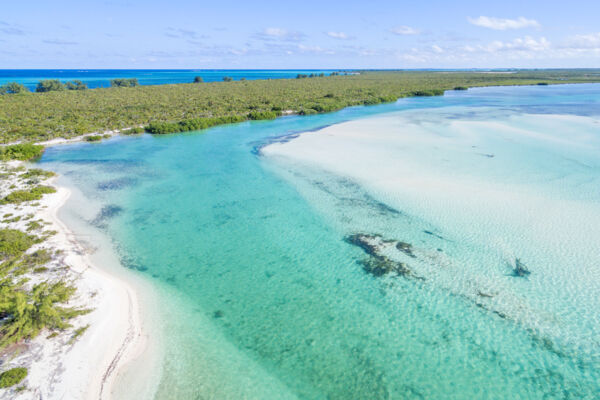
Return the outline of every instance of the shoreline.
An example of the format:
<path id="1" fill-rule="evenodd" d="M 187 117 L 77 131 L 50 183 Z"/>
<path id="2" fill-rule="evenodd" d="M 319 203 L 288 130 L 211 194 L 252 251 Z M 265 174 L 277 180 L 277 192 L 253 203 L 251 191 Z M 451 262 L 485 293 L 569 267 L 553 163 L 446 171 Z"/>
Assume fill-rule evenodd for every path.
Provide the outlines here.
<path id="1" fill-rule="evenodd" d="M 4 389 L 0 394 L 0 399 L 29 399 L 33 397 L 48 399 L 111 399 L 115 382 L 126 365 L 140 356 L 148 346 L 148 335 L 143 331 L 139 295 L 131 284 L 118 275 L 109 272 L 91 259 L 94 251 L 88 243 L 81 241 L 70 227 L 59 216 L 59 211 L 67 204 L 73 193 L 68 187 L 57 185 L 55 176 L 44 183 L 57 189 L 55 193 L 47 194 L 35 205 L 10 205 L 6 211 L 12 211 L 14 216 L 33 214 L 32 219 L 38 219 L 56 233 L 43 242 L 42 246 L 56 253 L 51 262 L 52 268 L 41 276 L 68 282 L 76 288 L 76 292 L 67 305 L 92 310 L 87 314 L 74 318 L 71 322 L 73 328 L 61 331 L 50 340 L 47 330 L 36 337 L 21 344 L 23 349 L 14 354 L 3 353 L 3 370 L 15 366 L 26 366 L 29 372 L 25 382 L 25 390 Z M 4 165 L 21 166 L 26 164 L 18 162 Z"/>
<path id="2" fill-rule="evenodd" d="M 83 247 L 66 223 L 57 216 L 60 209 L 65 206 L 71 196 L 71 192 L 68 188 L 58 185 L 53 180 L 51 184 L 57 189 L 57 194 L 63 192 L 62 197 L 54 206 L 47 209 L 47 215 L 58 229 L 57 236 L 61 235 L 71 248 L 71 268 L 85 268 L 82 272 L 80 280 L 92 280 L 102 282 L 103 290 L 112 297 L 118 296 L 118 302 L 113 298 L 106 300 L 113 300 L 105 304 L 99 304 L 94 313 L 99 316 L 90 324 L 89 334 L 94 336 L 84 348 L 78 349 L 81 354 L 72 355 L 74 359 L 81 358 L 87 365 L 90 355 L 89 350 L 96 351 L 101 358 L 100 364 L 95 368 L 95 372 L 84 387 L 88 388 L 84 397 L 91 399 L 110 399 L 112 386 L 121 369 L 144 349 L 147 341 L 142 330 L 140 309 L 137 293 L 127 282 L 95 265 L 90 259 L 89 252 L 79 250 Z M 67 369 L 60 375 L 68 376 Z M 117 315 L 118 323 L 113 322 Z M 105 307 L 111 310 L 100 310 Z"/>

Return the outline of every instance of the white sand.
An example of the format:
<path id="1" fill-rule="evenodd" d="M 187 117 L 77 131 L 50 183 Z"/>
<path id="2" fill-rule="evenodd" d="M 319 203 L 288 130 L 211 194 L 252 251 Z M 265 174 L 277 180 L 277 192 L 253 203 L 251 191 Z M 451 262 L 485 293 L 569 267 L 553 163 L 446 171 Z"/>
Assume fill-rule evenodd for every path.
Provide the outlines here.
<path id="1" fill-rule="evenodd" d="M 69 270 L 54 271 L 50 270 L 49 274 L 59 278 L 72 280 L 78 290 L 70 305 L 92 309 L 92 313 L 72 319 L 73 328 L 52 339 L 47 339 L 48 332 L 44 332 L 33 340 L 25 344 L 25 349 L 15 356 L 6 360 L 3 369 L 19 366 L 28 367 L 29 373 L 23 384 L 29 389 L 19 393 L 9 390 L 0 390 L 0 399 L 109 399 L 111 394 L 111 387 L 120 369 L 143 351 L 147 340 L 142 331 L 138 297 L 130 285 L 90 263 L 90 249 L 85 249 L 69 229 L 57 216 L 58 209 L 63 206 L 72 193 L 67 189 L 59 186 L 56 193 L 47 195 L 37 205 L 2 205 L 2 214 L 11 213 L 15 216 L 35 213 L 34 219 L 40 218 L 50 223 L 45 227 L 58 233 L 42 243 L 42 247 L 64 250 L 60 258 L 53 261 L 54 267 L 68 266 Z M 73 344 L 73 329 L 90 326 Z M 23 230 L 26 221 L 10 225 Z"/>

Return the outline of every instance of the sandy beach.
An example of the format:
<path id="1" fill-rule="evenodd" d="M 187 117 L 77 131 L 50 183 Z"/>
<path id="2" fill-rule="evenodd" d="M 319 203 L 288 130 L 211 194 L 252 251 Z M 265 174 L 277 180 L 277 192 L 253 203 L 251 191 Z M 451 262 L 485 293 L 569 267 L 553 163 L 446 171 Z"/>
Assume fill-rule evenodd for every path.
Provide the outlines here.
<path id="1" fill-rule="evenodd" d="M 46 222 L 46 227 L 57 232 L 39 246 L 61 251 L 60 255 L 52 260 L 48 275 L 53 278 L 66 279 L 77 287 L 77 292 L 69 305 L 93 310 L 88 314 L 78 317 L 71 321 L 74 329 L 79 328 L 85 329 L 81 336 L 74 338 L 72 330 L 61 332 L 52 339 L 47 338 L 49 332 L 44 332 L 24 345 L 23 349 L 14 356 L 5 360 L 4 368 L 19 366 L 28 368 L 29 372 L 24 384 L 27 389 L 18 393 L 3 389 L 0 398 L 23 399 L 39 398 L 50 399 L 107 399 L 111 397 L 111 387 L 121 368 L 145 349 L 146 337 L 142 331 L 138 297 L 131 285 L 92 263 L 90 257 L 94 250 L 80 241 L 58 217 L 58 212 L 67 202 L 72 192 L 64 187 L 56 187 L 56 193 L 45 195 L 42 200 L 31 205 L 2 205 L 2 211 L 16 217 L 30 214 Z M 11 228 L 22 229 L 25 222 L 17 222 Z M 67 270 L 55 271 L 61 266 L 68 266 Z M 46 182 L 56 186 L 53 180 Z M 12 167 L 20 165 L 14 162 Z"/>

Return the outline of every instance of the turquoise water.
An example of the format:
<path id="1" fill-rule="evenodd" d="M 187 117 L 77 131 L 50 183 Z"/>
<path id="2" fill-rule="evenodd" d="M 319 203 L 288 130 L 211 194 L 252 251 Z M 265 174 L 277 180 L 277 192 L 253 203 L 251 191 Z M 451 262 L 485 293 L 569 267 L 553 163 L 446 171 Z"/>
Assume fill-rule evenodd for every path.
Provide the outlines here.
<path id="1" fill-rule="evenodd" d="M 248 80 L 265 79 L 288 79 L 295 78 L 299 74 L 323 73 L 327 75 L 336 70 L 205 70 L 201 69 L 195 70 L 142 70 L 138 69 L 128 70 L 112 70 L 108 69 L 98 70 L 35 70 L 30 69 L 22 70 L 0 70 L 0 85 L 10 82 L 17 82 L 27 86 L 30 90 L 34 90 L 38 82 L 45 79 L 58 79 L 62 82 L 74 80 L 80 80 L 87 84 L 89 88 L 109 87 L 111 78 L 137 78 L 140 85 L 156 85 L 182 83 L 191 83 L 196 76 L 201 76 L 205 82 L 221 81 L 225 77 L 230 77 L 236 80 L 244 79 Z"/>
<path id="2" fill-rule="evenodd" d="M 79 215 L 111 238 L 124 266 L 152 282 L 162 307 L 157 310 L 163 333 L 164 358 L 157 399 L 246 398 L 260 399 L 515 398 L 528 399 L 597 398 L 600 388 L 599 298 L 600 276 L 596 226 L 600 226 L 600 85 L 569 85 L 553 87 L 482 88 L 425 99 L 404 99 L 392 105 L 350 108 L 336 113 L 306 117 L 295 116 L 214 128 L 203 133 L 118 138 L 97 144 L 79 144 L 48 149 L 41 164 L 63 174 L 63 183 L 76 187 L 89 201 Z M 441 141 L 433 146 L 420 145 L 401 155 L 425 168 L 423 174 L 443 173 L 444 182 L 500 184 L 509 195 L 517 188 L 518 202 L 548 208 L 548 223 L 515 210 L 495 216 L 494 199 L 466 204 L 457 192 L 448 192 L 448 203 L 422 200 L 416 192 L 399 199 L 366 183 L 308 165 L 275 161 L 261 156 L 260 147 L 280 137 L 345 121 L 389 115 L 436 133 Z M 374 233 L 413 244 L 416 257 L 407 261 L 421 278 L 367 275 L 360 263 L 367 254 L 343 239 L 356 232 Z M 512 277 L 510 264 L 514 257 L 521 257 L 532 273 L 527 277 Z M 571 138 L 569 143 L 516 135 L 514 129 Z M 460 133 L 442 128 L 452 121 L 467 121 L 481 124 Z M 465 145 L 477 141 L 477 148 L 468 148 L 485 156 L 466 157 Z M 117 393 L 120 398 L 133 398 L 124 384 Z M 554 114 L 570 115 L 567 120 L 547 122 Z M 424 163 L 426 153 L 442 166 Z"/>

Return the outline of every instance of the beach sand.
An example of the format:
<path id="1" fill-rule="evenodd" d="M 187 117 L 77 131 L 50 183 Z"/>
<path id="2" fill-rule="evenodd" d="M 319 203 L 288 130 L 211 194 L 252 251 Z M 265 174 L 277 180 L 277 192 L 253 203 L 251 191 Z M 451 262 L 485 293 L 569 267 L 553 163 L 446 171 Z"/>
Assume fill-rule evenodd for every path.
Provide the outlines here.
<path id="1" fill-rule="evenodd" d="M 78 289 L 69 305 L 93 310 L 88 314 L 78 317 L 70 321 L 74 327 L 51 339 L 47 339 L 48 331 L 43 332 L 33 340 L 26 342 L 24 348 L 15 355 L 7 357 L 2 368 L 27 367 L 29 372 L 24 384 L 28 389 L 18 393 L 8 389 L 0 391 L 0 399 L 107 399 L 111 397 L 112 386 L 121 369 L 144 351 L 148 337 L 142 330 L 138 295 L 129 283 L 94 264 L 90 257 L 94 250 L 80 241 L 58 217 L 58 210 L 66 204 L 72 192 L 64 187 L 57 187 L 56 193 L 46 195 L 38 203 L 23 205 L 2 205 L 3 213 L 12 213 L 14 217 L 34 214 L 33 219 L 41 219 L 47 222 L 46 228 L 58 232 L 40 245 L 46 248 L 63 251 L 51 263 L 56 267 L 68 266 L 68 270 L 53 271 L 51 267 L 48 277 L 70 280 Z M 73 329 L 88 327 L 80 337 L 73 339 Z M 10 227 L 24 230 L 24 221 Z M 13 163 L 13 167 L 20 163 Z"/>

